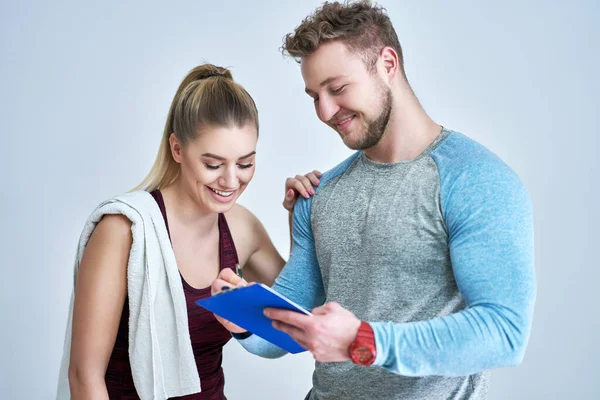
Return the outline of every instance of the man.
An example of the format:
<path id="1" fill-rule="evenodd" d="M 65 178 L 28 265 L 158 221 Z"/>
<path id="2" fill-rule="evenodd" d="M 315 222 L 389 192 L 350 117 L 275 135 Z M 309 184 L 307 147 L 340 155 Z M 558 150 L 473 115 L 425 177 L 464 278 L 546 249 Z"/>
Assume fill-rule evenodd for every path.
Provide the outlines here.
<path id="1" fill-rule="evenodd" d="M 321 177 L 315 196 L 297 201 L 293 217 L 293 244 L 291 257 L 272 288 L 313 312 L 313 317 L 276 309 L 265 310 L 276 326 L 314 354 L 316 365 L 309 399 L 485 399 L 490 369 L 518 365 L 523 358 L 530 332 L 536 288 L 533 261 L 533 233 L 530 200 L 519 178 L 496 155 L 463 135 L 440 126 L 427 115 L 411 89 L 404 72 L 402 51 L 392 24 L 383 9 L 366 1 L 343 4 L 327 2 L 285 38 L 284 50 L 299 61 L 307 93 L 313 100 L 318 118 L 339 133 L 345 145 L 358 152 Z M 284 352 L 273 345 L 243 330 L 227 325 L 246 350 L 265 357 L 280 357 Z M 213 285 L 213 289 L 240 282 L 232 273 L 225 271 Z"/>

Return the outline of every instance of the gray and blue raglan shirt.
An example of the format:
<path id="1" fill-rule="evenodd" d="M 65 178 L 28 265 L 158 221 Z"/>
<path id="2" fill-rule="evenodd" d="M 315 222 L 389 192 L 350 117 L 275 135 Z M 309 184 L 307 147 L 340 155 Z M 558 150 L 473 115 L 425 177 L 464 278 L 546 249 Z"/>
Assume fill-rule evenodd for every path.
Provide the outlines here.
<path id="1" fill-rule="evenodd" d="M 359 151 L 325 174 L 313 198 L 300 200 L 295 206 L 293 222 L 293 245 L 289 260 L 274 285 L 274 289 L 309 310 L 327 302 L 337 302 L 374 327 L 377 357 L 373 366 L 363 367 L 351 363 L 316 363 L 310 399 L 481 399 L 486 397 L 489 369 L 517 365 L 523 357 L 530 332 L 536 289 L 533 259 L 533 232 L 530 199 L 517 175 L 493 153 L 462 134 L 444 129 L 432 144 L 416 159 L 395 163 L 376 163 Z M 254 335 L 239 342 L 250 352 L 266 357 L 277 357 L 285 354 L 282 350 Z"/>

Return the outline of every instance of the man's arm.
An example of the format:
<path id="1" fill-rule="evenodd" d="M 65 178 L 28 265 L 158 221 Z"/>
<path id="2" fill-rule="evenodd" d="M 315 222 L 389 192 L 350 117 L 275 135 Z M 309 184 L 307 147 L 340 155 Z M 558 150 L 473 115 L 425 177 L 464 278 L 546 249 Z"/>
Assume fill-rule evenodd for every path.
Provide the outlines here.
<path id="1" fill-rule="evenodd" d="M 460 312 L 426 321 L 406 323 L 373 322 L 377 352 L 375 363 L 395 373 L 408 376 L 440 375 L 463 376 L 494 368 L 518 365 L 522 360 L 530 333 L 536 290 L 533 257 L 533 224 L 530 200 L 521 182 L 508 167 L 494 159 L 458 173 L 447 173 L 440 167 L 442 182 L 442 206 L 449 236 L 449 248 L 455 279 L 468 307 Z"/>

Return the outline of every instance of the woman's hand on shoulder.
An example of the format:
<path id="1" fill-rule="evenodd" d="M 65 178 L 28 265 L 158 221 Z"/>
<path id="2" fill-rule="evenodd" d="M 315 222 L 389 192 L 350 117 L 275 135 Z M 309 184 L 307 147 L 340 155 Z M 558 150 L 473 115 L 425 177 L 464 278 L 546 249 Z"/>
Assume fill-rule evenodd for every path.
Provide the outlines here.
<path id="1" fill-rule="evenodd" d="M 300 195 L 307 199 L 315 194 L 315 187 L 319 186 L 322 173 L 316 170 L 315 170 L 304 175 L 297 175 L 292 178 L 287 178 L 285 184 L 285 194 L 283 204 L 284 208 L 290 212 L 293 212 L 294 205 Z"/>

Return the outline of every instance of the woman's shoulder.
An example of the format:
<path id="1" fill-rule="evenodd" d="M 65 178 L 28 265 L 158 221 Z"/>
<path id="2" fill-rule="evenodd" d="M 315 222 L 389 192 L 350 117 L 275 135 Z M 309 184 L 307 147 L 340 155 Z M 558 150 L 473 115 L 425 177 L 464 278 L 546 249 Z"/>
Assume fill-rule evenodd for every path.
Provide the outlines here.
<path id="1" fill-rule="evenodd" d="M 94 208 L 89 217 L 88 221 L 96 224 L 110 215 L 115 215 L 118 217 L 112 218 L 108 220 L 121 220 L 121 226 L 127 221 L 132 222 L 136 216 L 143 217 L 155 211 L 154 209 L 158 207 L 151 193 L 142 190 L 138 191 L 133 191 L 109 197 L 102 201 Z M 108 224 L 113 226 L 113 223 Z"/>
<path id="2" fill-rule="evenodd" d="M 89 235 L 89 240 L 86 247 L 92 244 L 96 247 L 103 249 L 110 249 L 114 250 L 123 246 L 130 247 L 133 241 L 132 222 L 126 215 L 116 213 L 114 214 L 108 213 L 101 216 L 99 220 L 95 225 Z"/>
<path id="3" fill-rule="evenodd" d="M 128 217 L 122 214 L 105 214 L 102 218 L 98 223 L 94 231 L 99 233 L 99 234 L 111 236 L 117 235 L 122 238 L 125 237 L 131 237 L 131 227 L 132 223 Z"/>
<path id="4" fill-rule="evenodd" d="M 148 201 L 155 201 L 148 191 L 132 191 L 107 198 L 98 205 L 92 212 L 86 225 L 92 222 L 93 228 L 93 235 L 103 237 L 108 244 L 114 240 L 125 240 L 130 241 L 132 236 L 132 221 L 130 213 L 127 208 L 133 207 L 139 210 L 147 207 Z M 123 207 L 126 203 L 127 207 Z"/>

